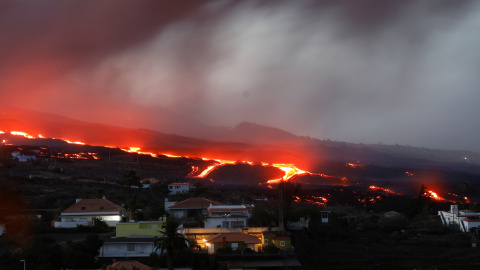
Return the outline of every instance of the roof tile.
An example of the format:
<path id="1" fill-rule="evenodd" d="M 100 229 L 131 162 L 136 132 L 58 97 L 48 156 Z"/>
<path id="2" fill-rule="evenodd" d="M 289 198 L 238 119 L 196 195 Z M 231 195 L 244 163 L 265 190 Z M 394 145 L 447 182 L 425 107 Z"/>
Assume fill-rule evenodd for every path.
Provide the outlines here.
<path id="1" fill-rule="evenodd" d="M 223 242 L 223 237 L 225 237 L 226 242 L 243 242 L 247 244 L 260 244 L 261 240 L 254 236 L 248 234 L 242 233 L 220 233 L 222 234 L 218 234 L 212 235 L 206 238 L 206 242 L 213 243 L 219 243 Z"/>
<path id="2" fill-rule="evenodd" d="M 61 213 L 75 213 L 86 212 L 84 213 L 93 212 L 118 212 L 122 210 L 122 208 L 121 207 L 106 199 L 81 199 L 80 201 L 74 204 L 68 208 L 64 211 Z"/>
<path id="3" fill-rule="evenodd" d="M 169 209 L 206 209 L 211 205 L 209 204 L 218 205 L 225 205 L 223 203 L 203 198 L 199 197 L 195 197 L 197 198 L 190 198 L 186 200 L 180 202 L 169 207 Z"/>

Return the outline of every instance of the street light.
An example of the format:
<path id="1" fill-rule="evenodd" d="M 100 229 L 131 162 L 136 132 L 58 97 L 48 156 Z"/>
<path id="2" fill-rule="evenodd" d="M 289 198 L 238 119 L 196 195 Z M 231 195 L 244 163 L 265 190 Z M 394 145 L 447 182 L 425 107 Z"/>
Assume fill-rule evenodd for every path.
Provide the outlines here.
<path id="1" fill-rule="evenodd" d="M 26 269 L 26 260 L 20 260 L 20 262 L 23 262 L 24 266 L 24 270 Z"/>

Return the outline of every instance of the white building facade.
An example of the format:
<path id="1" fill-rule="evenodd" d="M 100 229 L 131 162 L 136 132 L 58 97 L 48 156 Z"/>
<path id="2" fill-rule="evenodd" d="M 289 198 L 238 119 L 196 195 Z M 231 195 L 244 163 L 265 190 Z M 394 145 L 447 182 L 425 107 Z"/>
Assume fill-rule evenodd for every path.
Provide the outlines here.
<path id="1" fill-rule="evenodd" d="M 439 211 L 438 214 L 440 217 L 442 224 L 446 226 L 457 226 L 461 232 L 470 232 L 471 228 L 480 227 L 480 213 L 473 212 L 467 211 L 460 211 L 457 205 L 451 205 L 450 211 Z"/>
<path id="2" fill-rule="evenodd" d="M 219 205 L 221 206 L 210 205 L 207 209 L 207 214 L 204 223 L 206 228 L 239 228 L 248 226 L 247 221 L 251 216 L 251 212 L 255 206 L 249 205 Z"/>
<path id="3" fill-rule="evenodd" d="M 183 193 L 185 193 L 191 190 L 192 185 L 189 183 L 172 183 L 168 185 L 169 193 L 171 195 L 175 195 Z"/>
<path id="4" fill-rule="evenodd" d="M 160 253 L 160 251 L 155 251 L 154 242 L 154 238 L 152 237 L 137 238 L 129 237 L 120 237 L 118 238 L 108 238 L 103 240 L 104 242 L 103 246 L 101 247 L 99 257 L 110 258 L 117 257 L 126 258 L 145 257 L 149 257 L 152 252 Z"/>
<path id="5" fill-rule="evenodd" d="M 104 198 L 102 199 L 76 199 L 76 203 L 61 213 L 60 217 L 60 221 L 54 221 L 52 225 L 56 228 L 74 228 L 80 225 L 87 226 L 91 226 L 96 219 L 106 222 L 108 226 L 114 227 L 121 221 L 123 209 Z"/>

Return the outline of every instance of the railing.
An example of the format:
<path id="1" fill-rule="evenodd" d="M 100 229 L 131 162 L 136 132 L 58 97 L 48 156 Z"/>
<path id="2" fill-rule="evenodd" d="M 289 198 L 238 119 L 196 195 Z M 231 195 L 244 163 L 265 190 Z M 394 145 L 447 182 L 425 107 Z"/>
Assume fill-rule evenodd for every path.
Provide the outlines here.
<path id="1" fill-rule="evenodd" d="M 100 250 L 99 258 L 100 257 L 145 257 L 149 257 L 152 252 L 154 252 L 153 250 L 149 252 L 135 251 L 106 251 Z"/>
<path id="2" fill-rule="evenodd" d="M 75 221 L 70 222 L 66 222 L 56 221 L 54 223 L 54 227 L 57 228 L 75 228 L 79 225 L 81 225 L 86 226 L 91 225 L 91 221 L 90 223 L 87 221 L 81 221 L 73 222 Z"/>

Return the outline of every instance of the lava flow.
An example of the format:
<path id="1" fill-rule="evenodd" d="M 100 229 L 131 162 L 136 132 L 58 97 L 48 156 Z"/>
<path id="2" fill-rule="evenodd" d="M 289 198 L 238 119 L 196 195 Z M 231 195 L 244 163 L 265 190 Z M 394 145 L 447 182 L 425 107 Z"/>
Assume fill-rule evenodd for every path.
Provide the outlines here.
<path id="1" fill-rule="evenodd" d="M 277 164 L 257 163 L 263 166 L 270 166 L 275 167 L 281 170 L 285 173 L 283 177 L 279 179 L 273 179 L 266 182 L 268 184 L 277 184 L 283 181 L 288 181 L 295 176 L 302 175 L 318 175 L 327 178 L 332 176 L 321 174 L 313 173 L 299 169 L 295 165 L 291 164 Z M 187 175 L 191 177 L 206 178 L 208 174 L 219 167 L 230 164 L 238 163 L 236 161 L 213 159 L 209 159 L 201 158 L 202 160 L 209 161 L 214 161 L 217 163 L 208 167 L 195 177 L 194 174 L 198 172 L 198 167 L 192 166 L 192 171 Z M 126 148 L 119 148 L 125 151 L 131 153 L 136 153 L 140 154 L 149 155 L 153 157 L 158 157 L 159 154 L 155 153 L 147 152 L 142 152 L 140 147 L 130 147 Z M 36 137 L 28 134 L 24 132 L 16 131 L 11 131 L 10 133 L 11 135 L 20 136 L 31 139 L 43 138 L 43 136 L 39 135 Z M 70 144 L 86 145 L 86 143 L 77 141 L 73 141 L 65 139 L 60 139 Z M 254 164 L 254 162 L 247 161 L 243 162 L 252 165 Z M 80 158 L 80 156 L 72 155 L 68 157 L 75 157 Z M 342 181 L 347 181 L 347 178 L 341 178 Z M 3 134 L 7 132 L 0 131 L 0 134 Z M 161 154 L 167 156 L 173 156 L 168 154 Z M 99 158 L 95 155 L 95 159 Z M 177 155 L 172 157 L 178 157 Z"/>
<path id="2" fill-rule="evenodd" d="M 318 173 L 314 173 L 300 169 L 293 164 L 255 162 L 247 161 L 243 161 L 242 163 L 253 165 L 258 164 L 265 167 L 275 167 L 284 172 L 284 174 L 281 178 L 268 180 L 264 183 L 258 183 L 261 185 L 267 184 L 272 189 L 271 185 L 289 181 L 298 176 L 308 175 L 311 176 L 318 176 L 322 178 L 333 178 L 341 180 L 344 184 L 349 180 L 345 177 L 339 177 Z M 210 173 L 221 166 L 238 164 L 238 161 L 223 160 L 217 159 L 200 158 L 201 160 L 214 163 L 199 173 L 199 167 L 192 165 L 192 170 L 187 177 L 203 178 L 207 178 Z M 462 201 L 467 202 L 471 201 L 466 197 L 462 197 L 455 194 L 448 193 L 446 198 L 440 196 L 435 192 L 431 190 L 427 190 L 424 195 L 434 200 L 442 202 L 452 202 L 456 203 Z M 57 158 L 72 159 L 100 159 L 97 153 L 80 153 L 76 154 L 68 153 L 49 153 Z M 149 155 L 153 157 L 157 157 L 161 155 L 174 158 L 181 158 L 184 156 L 176 156 L 168 154 L 164 154 L 147 152 L 143 152 L 140 147 L 130 147 L 126 148 L 119 148 L 130 153 L 135 153 L 143 155 Z M 21 136 L 30 139 L 40 139 L 44 138 L 42 135 L 34 136 L 25 132 L 17 131 L 0 131 L 0 135 L 7 134 L 15 136 Z M 397 195 L 403 195 L 388 189 L 375 186 L 371 186 L 367 189 L 371 191 L 379 191 L 386 194 Z M 382 199 L 377 193 L 375 196 L 369 196 L 358 199 L 363 203 L 374 203 Z M 328 200 L 324 197 L 302 198 L 305 201 L 316 204 L 323 204 Z M 358 160 L 354 163 L 348 163 L 345 165 L 354 168 L 364 167 L 364 165 L 360 165 Z M 83 142 L 64 139 L 59 139 L 71 144 L 87 145 Z M 8 140 L 4 139 L 0 143 L 4 145 L 9 145 Z M 413 173 L 407 171 L 405 175 L 412 177 Z M 105 146 L 115 148 L 115 146 Z"/>
<path id="3" fill-rule="evenodd" d="M 386 193 L 387 194 L 398 195 L 402 195 L 402 194 L 395 192 L 389 189 L 379 187 L 372 185 L 367 189 L 374 191 L 381 191 Z"/>
<path id="4" fill-rule="evenodd" d="M 269 166 L 277 168 L 284 172 L 283 178 L 267 180 L 265 184 L 269 185 L 274 184 L 278 184 L 282 182 L 286 182 L 294 178 L 292 177 L 305 175 L 320 176 L 324 178 L 336 178 L 336 177 L 328 175 L 318 173 L 314 173 L 299 169 L 295 165 L 291 164 L 285 164 L 275 163 L 271 164 L 265 163 L 258 163 L 264 166 Z M 236 164 L 236 161 L 222 160 L 215 159 L 216 164 L 209 166 L 199 174 L 195 177 L 201 178 L 205 178 L 214 170 L 222 166 L 232 164 Z M 344 177 L 339 178 L 344 182 L 348 181 L 348 179 Z M 252 165 L 255 164 L 250 161 L 246 161 L 245 163 Z M 264 183 L 258 183 L 261 185 Z M 209 160 L 207 159 L 202 159 L 203 160 Z"/>

